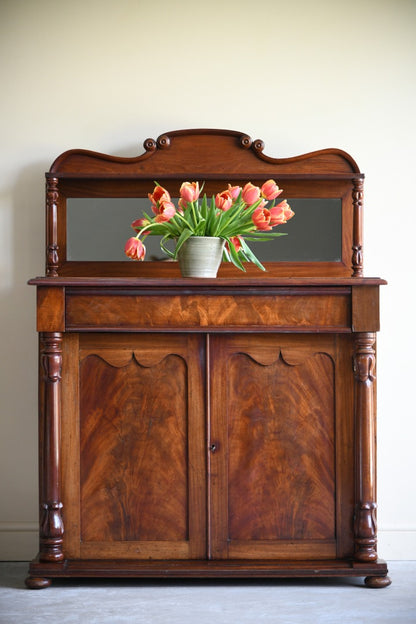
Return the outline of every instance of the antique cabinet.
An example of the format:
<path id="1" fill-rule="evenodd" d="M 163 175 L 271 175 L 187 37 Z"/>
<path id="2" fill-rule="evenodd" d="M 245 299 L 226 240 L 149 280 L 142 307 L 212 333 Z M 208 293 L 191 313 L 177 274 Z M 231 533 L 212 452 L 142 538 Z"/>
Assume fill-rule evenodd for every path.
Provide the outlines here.
<path id="1" fill-rule="evenodd" d="M 383 279 L 363 277 L 362 230 L 363 176 L 351 156 L 335 148 L 279 160 L 263 154 L 263 144 L 237 132 L 221 130 L 175 131 L 144 143 L 145 153 L 135 158 L 119 158 L 78 149 L 63 153 L 46 173 L 46 276 L 30 280 L 37 290 L 37 328 L 39 335 L 40 550 L 30 569 L 27 585 L 32 588 L 48 587 L 53 577 L 365 577 L 369 587 L 384 587 L 390 583 L 386 564 L 377 557 L 376 488 L 375 340 L 379 328 L 378 291 Z M 90 257 L 93 237 L 116 232 L 115 222 L 105 225 L 104 215 L 124 214 L 121 199 L 135 209 L 157 180 L 174 195 L 183 180 L 202 180 L 209 195 L 230 184 L 261 183 L 273 177 L 296 208 L 297 228 L 285 238 L 287 251 L 279 258 L 281 238 L 275 242 L 264 274 L 251 264 L 245 274 L 224 262 L 217 279 L 182 279 L 176 262 L 153 261 L 138 263 L 112 257 L 106 242 L 103 258 Z M 290 256 L 299 235 L 305 239 Z M 83 236 L 86 244 L 80 252 L 76 246 Z M 320 244 L 330 246 L 320 255 Z"/>

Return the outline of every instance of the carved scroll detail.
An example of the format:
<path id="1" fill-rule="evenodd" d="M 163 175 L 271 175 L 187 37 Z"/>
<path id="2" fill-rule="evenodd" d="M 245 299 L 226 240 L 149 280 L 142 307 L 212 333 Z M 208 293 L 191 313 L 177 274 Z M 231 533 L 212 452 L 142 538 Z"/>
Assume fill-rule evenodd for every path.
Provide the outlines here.
<path id="1" fill-rule="evenodd" d="M 333 356 L 329 353 L 323 351 L 309 350 L 301 350 L 298 348 L 287 348 L 285 347 L 281 349 L 279 348 L 275 351 L 266 352 L 263 350 L 257 350 L 253 348 L 241 352 L 239 353 L 245 355 L 258 364 L 262 366 L 271 366 L 276 364 L 280 360 L 286 365 L 291 367 L 304 365 L 310 358 L 314 358 L 318 355 L 322 355 L 328 357 L 334 364 Z"/>
<path id="2" fill-rule="evenodd" d="M 41 333 L 41 348 L 40 352 L 42 392 L 43 399 L 41 407 L 43 411 L 40 418 L 43 425 L 44 455 L 41 470 L 41 509 L 40 532 L 40 561 L 60 561 L 64 558 L 62 549 L 64 529 L 61 512 L 62 506 L 60 499 L 60 440 L 61 396 L 62 342 L 62 333 Z"/>
<path id="3" fill-rule="evenodd" d="M 242 134 L 240 138 L 240 143 L 243 149 L 249 149 L 252 145 L 252 140 L 250 136 L 245 134 Z"/>
<path id="4" fill-rule="evenodd" d="M 253 149 L 254 147 L 255 152 L 259 153 L 263 152 L 265 146 L 264 142 L 260 139 L 256 139 L 253 144 Z"/>
<path id="5" fill-rule="evenodd" d="M 155 140 L 151 138 L 149 138 L 145 140 L 143 144 L 144 149 L 148 152 L 152 152 L 156 150 L 157 149 L 157 145 Z"/>
<path id="6" fill-rule="evenodd" d="M 364 562 L 369 562 L 377 559 L 377 534 L 376 511 L 375 472 L 376 452 L 375 441 L 374 385 L 375 375 L 375 333 L 359 333 L 355 335 L 354 370 L 355 382 L 356 464 L 356 503 L 355 512 L 354 535 L 356 550 L 354 559 Z"/>
<path id="7" fill-rule="evenodd" d="M 359 277 L 363 276 L 363 251 L 362 238 L 363 202 L 363 180 L 361 179 L 354 179 L 353 184 L 354 184 L 352 196 L 353 200 L 353 207 L 354 215 L 353 219 L 354 223 L 353 228 L 352 266 L 353 272 L 353 277 Z"/>
<path id="8" fill-rule="evenodd" d="M 57 178 L 51 178 L 47 180 L 46 187 L 46 233 L 47 237 L 46 260 L 46 275 L 49 276 L 54 277 L 58 275 L 59 262 L 59 248 L 57 240 L 57 210 L 59 195 Z"/>
<path id="9" fill-rule="evenodd" d="M 164 134 L 164 135 L 159 136 L 157 140 L 157 147 L 160 149 L 165 149 L 170 147 L 170 139 L 168 135 Z"/>

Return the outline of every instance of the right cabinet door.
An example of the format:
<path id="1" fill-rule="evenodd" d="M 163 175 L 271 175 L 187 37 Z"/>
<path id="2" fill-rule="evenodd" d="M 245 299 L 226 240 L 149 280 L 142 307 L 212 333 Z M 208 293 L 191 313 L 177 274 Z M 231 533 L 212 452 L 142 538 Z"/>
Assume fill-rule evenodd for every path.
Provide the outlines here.
<path id="1" fill-rule="evenodd" d="M 209 346 L 211 410 L 209 432 L 209 556 L 214 559 L 333 559 L 351 556 L 353 551 L 352 520 L 354 494 L 353 487 L 353 382 L 351 366 L 352 354 L 348 336 L 327 335 L 238 334 L 227 336 L 211 336 Z"/>

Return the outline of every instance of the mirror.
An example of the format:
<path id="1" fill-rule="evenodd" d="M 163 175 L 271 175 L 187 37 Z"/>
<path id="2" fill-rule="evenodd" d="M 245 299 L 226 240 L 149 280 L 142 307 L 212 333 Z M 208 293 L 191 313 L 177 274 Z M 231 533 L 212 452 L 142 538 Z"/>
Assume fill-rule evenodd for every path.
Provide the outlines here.
<path id="1" fill-rule="evenodd" d="M 131 222 L 142 216 L 143 211 L 151 212 L 148 198 L 67 198 L 67 261 L 129 261 L 124 254 L 125 241 L 134 234 L 130 226 Z M 261 262 L 275 261 L 302 262 L 337 262 L 341 261 L 342 243 L 342 200 L 338 198 L 287 198 L 296 215 L 286 224 L 278 227 L 280 231 L 289 234 L 270 241 L 249 244 Z M 158 236 L 148 236 L 146 240 L 146 260 L 167 260 L 160 248 Z M 174 199 L 175 206 L 178 201 Z"/>

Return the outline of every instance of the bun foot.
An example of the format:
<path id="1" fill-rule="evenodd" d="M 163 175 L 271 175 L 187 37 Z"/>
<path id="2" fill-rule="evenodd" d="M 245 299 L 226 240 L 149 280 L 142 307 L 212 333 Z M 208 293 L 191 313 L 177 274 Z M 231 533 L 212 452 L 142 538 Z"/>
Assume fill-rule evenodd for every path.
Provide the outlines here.
<path id="1" fill-rule="evenodd" d="M 39 577 L 30 577 L 29 575 L 29 577 L 25 579 L 25 583 L 28 588 L 31 589 L 43 589 L 49 587 L 51 584 L 51 579 Z"/>
<path id="2" fill-rule="evenodd" d="M 369 576 L 365 578 L 365 585 L 370 588 L 381 588 L 388 587 L 391 583 L 391 579 L 387 576 Z"/>

